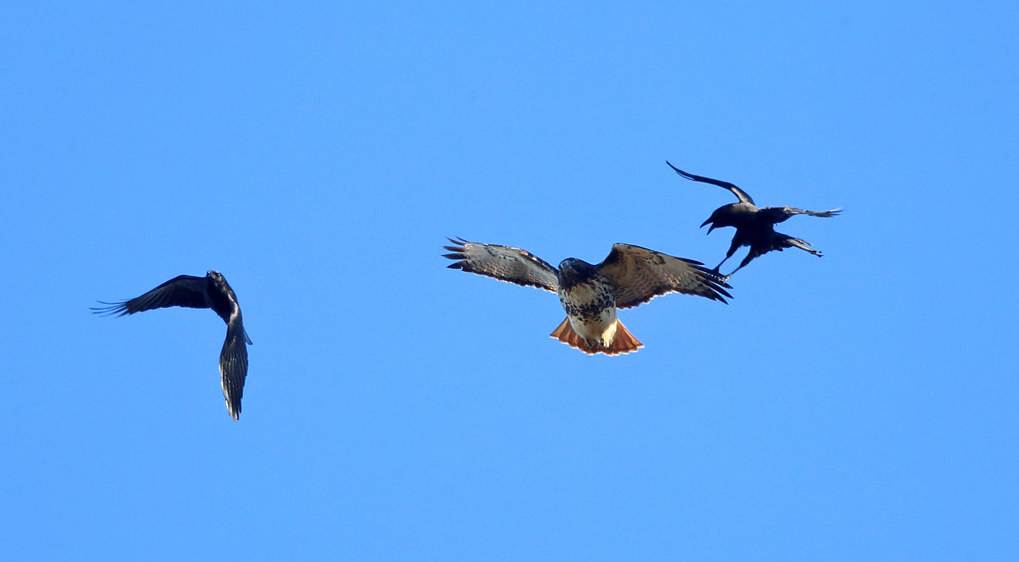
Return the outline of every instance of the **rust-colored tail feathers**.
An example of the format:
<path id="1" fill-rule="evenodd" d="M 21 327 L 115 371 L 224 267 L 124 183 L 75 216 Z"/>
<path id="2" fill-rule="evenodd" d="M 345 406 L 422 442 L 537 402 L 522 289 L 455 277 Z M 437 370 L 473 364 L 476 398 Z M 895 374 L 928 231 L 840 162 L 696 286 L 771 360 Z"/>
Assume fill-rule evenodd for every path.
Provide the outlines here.
<path id="1" fill-rule="evenodd" d="M 549 335 L 563 343 L 589 354 L 604 353 L 608 355 L 624 354 L 635 351 L 644 346 L 625 327 L 620 321 L 616 320 L 616 331 L 612 343 L 607 347 L 592 347 L 572 328 L 568 317 Z"/>

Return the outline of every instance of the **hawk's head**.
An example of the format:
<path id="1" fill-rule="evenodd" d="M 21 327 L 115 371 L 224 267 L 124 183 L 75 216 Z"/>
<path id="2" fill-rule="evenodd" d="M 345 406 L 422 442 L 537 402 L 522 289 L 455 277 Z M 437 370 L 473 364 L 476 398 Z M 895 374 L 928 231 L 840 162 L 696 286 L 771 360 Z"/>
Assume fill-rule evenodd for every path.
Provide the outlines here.
<path id="1" fill-rule="evenodd" d="M 558 284 L 561 289 L 567 290 L 580 283 L 584 283 L 588 281 L 597 274 L 597 268 L 594 266 L 582 260 L 574 258 L 568 258 L 559 263 L 558 274 Z"/>

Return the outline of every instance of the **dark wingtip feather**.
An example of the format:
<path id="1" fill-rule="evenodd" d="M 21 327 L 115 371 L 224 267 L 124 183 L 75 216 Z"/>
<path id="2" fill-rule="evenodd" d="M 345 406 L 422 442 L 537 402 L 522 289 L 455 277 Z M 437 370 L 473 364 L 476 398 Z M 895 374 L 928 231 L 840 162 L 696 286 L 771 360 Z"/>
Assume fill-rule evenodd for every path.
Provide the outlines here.
<path id="1" fill-rule="evenodd" d="M 713 271 L 699 265 L 693 266 L 701 273 L 708 286 L 713 292 L 710 297 L 713 300 L 718 300 L 727 305 L 728 303 L 724 298 L 733 298 L 731 294 L 725 290 L 733 288 L 727 282 L 725 277 L 722 277 Z"/>
<path id="2" fill-rule="evenodd" d="M 448 240 L 456 246 L 443 246 L 444 249 L 453 253 L 444 254 L 441 256 L 453 260 L 460 260 L 447 266 L 447 268 L 466 270 L 465 268 L 467 256 L 464 252 L 466 251 L 465 245 L 467 241 L 458 237 L 455 238 L 447 237 Z"/>
<path id="3" fill-rule="evenodd" d="M 675 166 L 670 163 L 672 162 L 666 161 L 667 164 L 678 174 L 687 179 L 695 180 L 689 173 L 688 173 L 681 170 Z"/>
<path id="4" fill-rule="evenodd" d="M 89 310 L 94 314 L 105 316 L 113 316 L 118 317 L 126 315 L 130 313 L 127 308 L 127 301 L 116 302 L 112 303 L 103 301 L 96 301 L 105 306 L 93 307 L 89 307 Z"/>
<path id="5" fill-rule="evenodd" d="M 443 249 L 456 253 L 454 254 L 445 254 L 442 256 L 452 259 L 466 259 L 463 253 L 466 249 L 465 245 L 469 242 L 460 238 L 446 238 L 455 245 L 451 246 L 443 246 Z"/>

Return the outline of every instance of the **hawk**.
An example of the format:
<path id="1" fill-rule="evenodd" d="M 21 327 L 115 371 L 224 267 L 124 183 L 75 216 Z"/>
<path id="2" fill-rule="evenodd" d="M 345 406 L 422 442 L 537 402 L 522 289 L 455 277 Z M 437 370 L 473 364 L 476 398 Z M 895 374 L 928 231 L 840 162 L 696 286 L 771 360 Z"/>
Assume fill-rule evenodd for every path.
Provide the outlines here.
<path id="1" fill-rule="evenodd" d="M 219 366 L 222 388 L 228 412 L 234 420 L 238 420 L 241 409 L 241 401 L 248 365 L 246 345 L 252 343 L 243 326 L 242 316 L 236 295 L 221 273 L 209 270 L 205 277 L 182 275 L 174 278 L 136 298 L 115 303 L 99 302 L 105 306 L 92 308 L 94 313 L 122 316 L 159 308 L 175 306 L 194 308 L 212 308 L 227 324 L 226 338 L 221 352 Z"/>
<path id="2" fill-rule="evenodd" d="M 724 297 L 731 297 L 724 288 L 732 288 L 696 261 L 671 256 L 634 245 L 616 243 L 605 259 L 596 266 L 574 257 L 563 260 L 557 268 L 528 252 L 514 247 L 478 243 L 449 238 L 453 245 L 444 248 L 452 252 L 443 256 L 456 261 L 447 267 L 488 276 L 517 284 L 557 292 L 567 318 L 551 333 L 551 337 L 589 354 L 602 353 L 614 355 L 635 351 L 644 346 L 617 320 L 617 310 L 634 307 L 666 293 L 675 292 L 700 296 L 725 303 Z"/>
<path id="3" fill-rule="evenodd" d="M 750 246 L 749 253 L 736 269 L 723 278 L 727 279 L 755 258 L 773 250 L 781 251 L 785 248 L 797 247 L 821 258 L 822 252 L 813 248 L 809 242 L 774 231 L 774 225 L 798 214 L 820 217 L 832 217 L 840 214 L 841 209 L 832 209 L 824 211 L 812 211 L 789 207 L 772 207 L 758 208 L 751 197 L 743 190 L 731 183 L 687 173 L 677 168 L 667 161 L 668 165 L 681 176 L 690 180 L 712 184 L 727 189 L 737 197 L 738 202 L 717 208 L 712 214 L 700 227 L 710 224 L 708 233 L 719 227 L 735 227 L 736 231 L 726 256 L 713 271 L 717 274 L 722 264 L 728 259 L 742 246 Z"/>

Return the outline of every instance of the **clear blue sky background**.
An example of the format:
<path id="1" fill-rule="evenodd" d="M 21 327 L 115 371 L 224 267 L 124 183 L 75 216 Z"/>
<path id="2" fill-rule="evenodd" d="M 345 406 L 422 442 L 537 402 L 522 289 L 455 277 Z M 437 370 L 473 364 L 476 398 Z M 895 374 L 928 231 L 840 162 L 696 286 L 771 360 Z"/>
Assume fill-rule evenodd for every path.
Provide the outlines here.
<path id="1" fill-rule="evenodd" d="M 1019 555 L 1019 384 L 1011 355 L 1016 343 L 1017 78 L 1019 11 L 1014 2 L 698 3 L 169 3 L 17 1 L 0 6 L 0 225 L 4 304 L 0 401 L 0 558 L 7 560 L 1015 560 Z M 633 243 L 715 265 L 728 247 L 731 229 L 706 235 L 697 225 L 732 196 L 717 188 L 680 179 L 664 160 L 689 171 L 736 182 L 763 204 L 847 209 L 838 219 L 792 218 L 780 230 L 809 240 L 826 253 L 822 260 L 796 250 L 766 255 L 735 276 L 730 305 L 673 294 L 620 315 L 646 348 L 625 357 L 588 357 L 547 337 L 564 315 L 555 295 L 446 269 L 444 235 L 523 247 L 553 263 L 570 256 L 600 262 L 614 242 Z M 216 369 L 225 326 L 210 312 L 173 308 L 113 320 L 88 313 L 95 301 L 132 298 L 179 274 L 221 270 L 236 290 L 253 343 L 241 421 L 227 417 Z"/>

